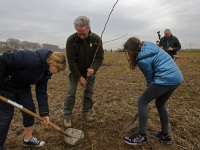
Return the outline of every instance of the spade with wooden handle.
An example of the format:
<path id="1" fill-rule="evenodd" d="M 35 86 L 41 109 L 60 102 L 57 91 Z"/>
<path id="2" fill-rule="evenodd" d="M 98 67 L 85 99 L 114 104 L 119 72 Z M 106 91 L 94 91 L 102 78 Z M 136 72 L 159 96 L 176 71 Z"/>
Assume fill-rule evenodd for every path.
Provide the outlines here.
<path id="1" fill-rule="evenodd" d="M 128 132 L 135 127 L 136 127 L 136 123 L 135 123 L 138 117 L 138 113 L 136 113 L 134 117 L 132 117 L 124 123 L 123 128 L 123 130 L 127 133 Z"/>
<path id="2" fill-rule="evenodd" d="M 82 131 L 77 129 L 69 128 L 65 130 L 62 130 L 61 128 L 50 122 L 49 123 L 48 125 L 58 131 L 59 133 L 64 134 L 65 138 L 65 141 L 70 144 L 73 145 L 80 139 L 85 137 L 84 136 L 84 135 Z M 45 119 L 41 117 L 37 114 L 36 114 L 29 110 L 25 108 L 21 105 L 13 101 L 9 100 L 2 96 L 0 96 L 0 100 L 13 106 L 18 108 L 22 111 L 38 119 L 43 122 L 43 121 L 47 121 Z"/>
<path id="3" fill-rule="evenodd" d="M 175 60 L 180 58 L 181 57 L 177 55 L 173 55 L 174 62 Z"/>
<path id="4" fill-rule="evenodd" d="M 135 123 L 138 117 L 138 113 L 136 113 L 134 117 L 132 117 L 124 123 L 123 128 L 123 130 L 127 133 L 128 132 L 136 126 L 136 123 Z M 173 55 L 174 59 L 175 62 L 177 58 L 178 59 L 181 57 L 177 55 Z"/>

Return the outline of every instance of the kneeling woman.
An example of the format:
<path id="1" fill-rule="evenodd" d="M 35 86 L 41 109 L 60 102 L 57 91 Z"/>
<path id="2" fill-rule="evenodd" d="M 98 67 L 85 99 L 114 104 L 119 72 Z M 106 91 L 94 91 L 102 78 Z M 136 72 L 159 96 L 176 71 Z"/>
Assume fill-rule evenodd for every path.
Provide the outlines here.
<path id="1" fill-rule="evenodd" d="M 22 105 L 26 108 L 35 113 L 35 106 L 32 98 L 31 89 L 31 84 L 35 84 L 36 86 L 35 90 L 39 108 L 39 112 L 40 116 L 45 118 L 47 120 L 42 124 L 47 125 L 49 122 L 49 113 L 47 93 L 47 85 L 48 79 L 50 79 L 52 74 L 55 74 L 65 69 L 66 65 L 66 59 L 64 54 L 60 52 L 52 52 L 49 50 L 44 49 L 40 49 L 36 51 L 25 50 L 27 51 L 18 51 L 14 53 L 7 52 L 3 53 L 0 57 L 0 95 L 6 98 L 16 102 Z M 14 111 L 14 107 L 0 100 L 0 150 L 3 149 L 6 138 L 13 115 Z M 23 144 L 26 146 L 30 145 L 34 145 L 38 147 L 43 146 L 45 142 L 37 140 L 38 139 L 32 136 L 32 131 L 34 122 L 34 118 L 26 113 L 22 112 L 23 116 L 23 124 L 25 128 L 24 135 L 24 139 Z"/>
<path id="2" fill-rule="evenodd" d="M 142 43 L 139 39 L 133 37 L 128 39 L 128 40 L 124 45 L 124 49 L 128 57 L 129 67 L 133 70 L 137 65 L 143 73 L 145 77 L 147 84 L 147 88 L 139 98 L 138 103 L 139 126 L 138 133 L 129 137 L 125 137 L 124 140 L 127 144 L 136 145 L 140 143 L 147 143 L 146 133 L 146 129 L 148 117 L 148 104 L 155 99 L 155 104 L 159 113 L 161 124 L 161 132 L 155 133 L 155 137 L 158 139 L 161 139 L 168 144 L 172 144 L 171 139 L 169 132 L 168 126 L 169 118 L 168 113 L 165 105 L 168 100 L 176 88 L 182 83 L 184 79 L 182 74 L 178 67 L 172 58 L 166 52 L 161 49 L 155 44 L 150 42 L 146 42 Z"/>

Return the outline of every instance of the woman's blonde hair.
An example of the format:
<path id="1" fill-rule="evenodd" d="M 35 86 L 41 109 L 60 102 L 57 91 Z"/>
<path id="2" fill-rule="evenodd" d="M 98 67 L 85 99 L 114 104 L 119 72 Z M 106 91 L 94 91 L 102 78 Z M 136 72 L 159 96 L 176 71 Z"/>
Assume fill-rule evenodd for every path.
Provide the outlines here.
<path id="1" fill-rule="evenodd" d="M 47 59 L 47 62 L 50 66 L 50 64 L 54 64 L 58 69 L 60 71 L 65 70 L 66 66 L 66 58 L 64 53 L 60 52 L 55 52 L 51 53 Z"/>

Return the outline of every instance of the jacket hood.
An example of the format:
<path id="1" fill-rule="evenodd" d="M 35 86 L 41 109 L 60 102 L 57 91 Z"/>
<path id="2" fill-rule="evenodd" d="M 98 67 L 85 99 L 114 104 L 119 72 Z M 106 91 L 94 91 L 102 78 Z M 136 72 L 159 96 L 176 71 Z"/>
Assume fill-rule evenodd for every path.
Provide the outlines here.
<path id="1" fill-rule="evenodd" d="M 159 47 L 155 44 L 151 42 L 144 42 L 142 48 L 141 46 L 141 51 L 138 56 L 137 58 L 138 62 L 139 60 L 154 56 L 155 55 L 158 53 L 159 49 Z"/>
<path id="2" fill-rule="evenodd" d="M 47 49 L 40 49 L 36 50 L 36 52 L 39 56 L 41 59 L 43 66 L 43 67 L 45 70 L 49 70 L 49 66 L 46 61 L 46 60 L 50 53 L 52 53 L 52 51 Z"/>

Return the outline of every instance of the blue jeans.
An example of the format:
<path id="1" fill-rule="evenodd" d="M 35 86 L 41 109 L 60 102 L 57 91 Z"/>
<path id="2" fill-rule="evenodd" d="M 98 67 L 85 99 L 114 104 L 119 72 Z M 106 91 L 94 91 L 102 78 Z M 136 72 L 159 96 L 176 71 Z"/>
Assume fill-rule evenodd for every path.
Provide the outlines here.
<path id="1" fill-rule="evenodd" d="M 78 80 L 74 78 L 71 72 L 70 71 L 68 76 L 69 80 L 69 85 L 64 102 L 64 118 L 66 119 L 70 119 L 72 114 L 72 111 L 74 107 L 76 95 L 77 86 L 78 84 Z M 84 92 L 84 97 L 83 112 L 83 116 L 85 116 L 89 115 L 89 112 L 91 108 L 92 110 L 93 102 L 92 98 L 93 94 L 94 88 L 95 75 L 93 75 L 89 77 L 87 84 L 87 86 Z"/>
<path id="2" fill-rule="evenodd" d="M 5 143 L 6 137 L 7 136 L 10 124 L 13 117 L 14 109 L 14 107 L 2 101 L 0 101 L 0 150 L 4 150 L 3 149 Z M 32 97 L 31 90 L 30 88 L 26 90 L 21 92 L 22 93 L 15 94 L 7 92 L 1 91 L 0 89 L 0 95 L 10 100 L 15 101 L 20 104 L 24 107 L 35 113 L 35 106 Z M 34 117 L 31 116 L 23 112 L 22 111 L 23 117 L 23 123 L 24 127 L 28 127 L 33 126 L 34 122 Z"/>

